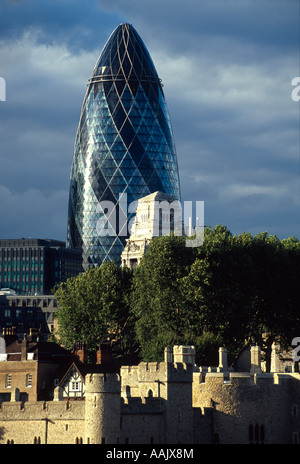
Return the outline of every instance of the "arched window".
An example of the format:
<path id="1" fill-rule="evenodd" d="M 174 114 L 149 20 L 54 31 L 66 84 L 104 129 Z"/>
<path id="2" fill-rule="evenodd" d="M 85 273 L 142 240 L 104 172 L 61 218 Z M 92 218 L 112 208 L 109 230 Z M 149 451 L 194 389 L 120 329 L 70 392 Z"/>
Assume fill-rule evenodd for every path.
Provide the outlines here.
<path id="1" fill-rule="evenodd" d="M 260 442 L 263 443 L 264 443 L 265 438 L 264 434 L 265 436 L 264 429 L 264 425 L 261 425 L 260 430 Z"/>
<path id="2" fill-rule="evenodd" d="M 148 395 L 146 395 L 150 398 L 153 398 L 153 391 L 150 389 L 149 388 Z"/>
<path id="3" fill-rule="evenodd" d="M 254 434 L 254 438 L 255 442 L 258 442 L 259 440 L 259 428 L 258 424 L 255 425 Z"/>
<path id="4" fill-rule="evenodd" d="M 249 441 L 252 442 L 253 442 L 253 426 L 254 425 L 250 424 L 249 429 Z"/>
<path id="5" fill-rule="evenodd" d="M 249 442 L 252 443 L 259 444 L 263 444 L 265 441 L 265 429 L 264 425 L 260 425 L 256 423 L 254 427 L 251 423 L 249 426 L 248 432 Z"/>

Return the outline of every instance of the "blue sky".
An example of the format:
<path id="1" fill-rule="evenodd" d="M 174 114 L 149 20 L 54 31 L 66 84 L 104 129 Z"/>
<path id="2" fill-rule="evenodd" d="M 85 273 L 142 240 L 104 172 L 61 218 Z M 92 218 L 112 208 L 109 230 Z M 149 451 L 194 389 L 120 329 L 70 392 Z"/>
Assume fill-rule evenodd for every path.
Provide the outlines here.
<path id="1" fill-rule="evenodd" d="M 233 233 L 250 232 L 254 234 L 264 231 L 282 238 L 293 235 L 299 238 L 300 186 L 299 137 L 300 126 L 299 103 L 292 100 L 292 78 L 300 76 L 299 51 L 300 12 L 298 0 L 134 0 L 0 0 L 0 76 L 6 81 L 6 101 L 0 103 L 0 238 L 31 237 L 66 239 L 69 179 L 76 131 L 88 79 L 108 37 L 121 22 L 130 22 L 144 40 L 162 80 L 173 127 L 179 165 L 183 201 L 205 201 L 205 221 L 207 225 L 225 224 Z"/>

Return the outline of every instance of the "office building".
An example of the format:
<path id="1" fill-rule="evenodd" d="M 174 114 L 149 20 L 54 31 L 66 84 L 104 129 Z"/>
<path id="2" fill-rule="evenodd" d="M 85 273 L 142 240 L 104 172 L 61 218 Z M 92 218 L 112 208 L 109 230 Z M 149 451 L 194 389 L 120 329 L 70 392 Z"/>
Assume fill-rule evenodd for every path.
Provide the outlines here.
<path id="1" fill-rule="evenodd" d="M 162 84 L 148 51 L 142 40 L 134 28 L 128 24 L 121 24 L 114 31 L 107 42 L 95 66 L 86 91 L 75 141 L 74 154 L 71 172 L 69 201 L 67 246 L 82 252 L 84 270 L 92 265 L 98 265 L 107 260 L 115 260 L 121 263 L 121 256 L 128 233 L 128 224 L 135 214 L 135 202 L 142 197 L 158 191 L 180 200 L 180 186 L 176 153 L 172 130 Z"/>
<path id="2" fill-rule="evenodd" d="M 55 286 L 71 277 L 79 274 L 82 270 L 80 252 L 65 248 L 65 242 L 56 240 L 28 238 L 22 238 L 20 239 L 10 239 L 0 240 L 0 285 L 3 294 L 10 292 L 3 289 L 9 289 L 21 295 L 47 294 L 51 293 Z"/>

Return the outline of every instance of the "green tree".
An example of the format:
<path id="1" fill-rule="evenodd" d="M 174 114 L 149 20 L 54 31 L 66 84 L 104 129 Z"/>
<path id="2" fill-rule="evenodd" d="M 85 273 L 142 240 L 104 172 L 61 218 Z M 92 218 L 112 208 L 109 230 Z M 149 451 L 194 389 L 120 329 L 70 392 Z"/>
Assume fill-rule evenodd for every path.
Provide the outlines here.
<path id="1" fill-rule="evenodd" d="M 164 347 L 169 345 L 183 343 L 191 343 L 195 335 L 193 331 L 196 325 L 194 315 L 188 306 L 184 305 L 184 297 L 182 293 L 181 282 L 183 277 L 188 274 L 190 266 L 194 258 L 194 250 L 185 246 L 185 238 L 172 235 L 154 238 L 134 274 L 131 298 L 131 305 L 136 321 L 136 329 L 137 337 L 141 346 L 141 355 L 144 360 L 157 360 L 162 358 Z"/>
<path id="2" fill-rule="evenodd" d="M 287 239 L 283 239 L 281 242 L 286 258 L 286 266 L 283 272 L 285 275 L 285 279 L 283 285 L 285 285 L 287 297 L 285 301 L 285 313 L 289 314 L 289 318 L 290 332 L 292 337 L 299 336 L 300 332 L 300 314 L 299 310 L 300 292 L 300 240 L 294 237 L 290 237 Z M 289 271 L 286 273 L 286 268 Z"/>
<path id="3" fill-rule="evenodd" d="M 206 228 L 203 245 L 198 250 L 197 257 L 192 265 L 189 273 L 184 279 L 184 290 L 186 297 L 186 302 L 198 316 L 199 324 L 199 335 L 208 333 L 213 334 L 227 346 L 231 352 L 240 350 L 247 333 L 248 318 L 247 305 L 251 292 L 249 286 L 249 272 L 252 272 L 249 260 L 245 256 L 243 247 L 225 226 L 217 226 L 213 229 Z"/>
<path id="4" fill-rule="evenodd" d="M 101 341 L 110 340 L 114 354 L 125 354 L 131 351 L 134 345 L 134 323 L 129 307 L 129 296 L 132 277 L 131 271 L 126 268 L 121 268 L 114 262 L 108 262 L 99 267 L 90 268 L 85 272 L 60 284 L 55 293 L 58 303 L 58 310 L 56 314 L 58 322 L 58 335 L 60 342 L 70 349 L 75 342 L 85 342 L 88 351 L 93 351 Z"/>
<path id="5" fill-rule="evenodd" d="M 185 293 L 190 304 L 198 314 L 200 322 L 199 329 L 202 333 L 209 332 L 219 336 L 232 353 L 237 356 L 241 348 L 247 343 L 257 342 L 266 353 L 267 370 L 270 366 L 271 346 L 275 340 L 291 343 L 291 329 L 293 325 L 300 318 L 296 314 L 296 303 L 299 293 L 296 275 L 299 279 L 299 242 L 295 239 L 282 242 L 275 236 L 268 236 L 267 232 L 253 236 L 247 233 L 233 236 L 225 226 L 216 226 L 213 230 L 206 229 L 203 246 L 198 249 L 198 254 L 185 281 Z"/>

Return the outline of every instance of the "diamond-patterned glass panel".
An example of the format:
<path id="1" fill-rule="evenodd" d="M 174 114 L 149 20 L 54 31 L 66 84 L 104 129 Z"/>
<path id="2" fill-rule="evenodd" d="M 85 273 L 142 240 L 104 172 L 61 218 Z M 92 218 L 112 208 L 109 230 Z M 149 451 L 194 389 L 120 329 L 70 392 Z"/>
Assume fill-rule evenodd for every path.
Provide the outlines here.
<path id="1" fill-rule="evenodd" d="M 180 189 L 177 160 L 170 120 L 161 83 L 149 53 L 140 37 L 131 25 L 121 24 L 114 31 L 107 42 L 97 62 L 85 96 L 75 141 L 74 154 L 71 172 L 70 186 L 67 242 L 69 247 L 82 250 L 84 268 L 94 265 L 99 265 L 106 260 L 114 260 L 119 262 L 128 234 L 127 228 L 124 234 L 123 214 L 127 217 L 127 222 L 133 217 L 134 211 L 129 209 L 129 205 L 146 195 L 159 191 L 180 199 Z"/>

